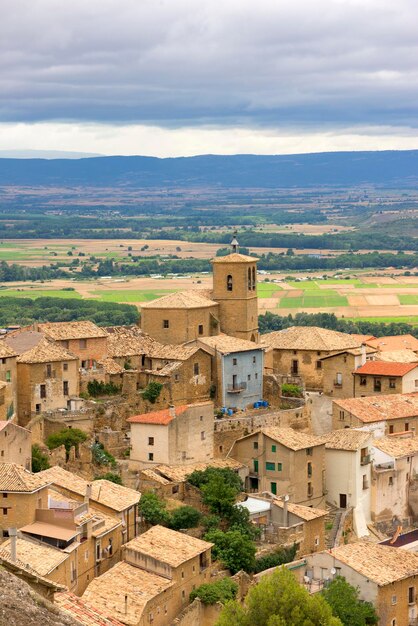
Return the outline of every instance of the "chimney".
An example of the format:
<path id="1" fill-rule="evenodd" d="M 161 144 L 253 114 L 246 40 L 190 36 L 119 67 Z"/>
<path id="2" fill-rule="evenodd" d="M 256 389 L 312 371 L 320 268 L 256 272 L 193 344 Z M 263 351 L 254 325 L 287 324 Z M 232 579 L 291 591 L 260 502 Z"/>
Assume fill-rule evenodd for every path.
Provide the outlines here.
<path id="1" fill-rule="evenodd" d="M 15 528 L 10 528 L 9 530 L 10 546 L 11 561 L 16 563 L 17 557 L 17 529 Z"/>
<path id="2" fill-rule="evenodd" d="M 174 405 L 170 405 L 169 408 L 169 412 L 171 417 L 175 418 L 176 416 L 175 407 Z"/>
<path id="3" fill-rule="evenodd" d="M 84 499 L 84 500 L 88 504 L 92 494 L 92 487 L 91 483 L 88 483 L 86 487 L 86 491 Z"/>
<path id="4" fill-rule="evenodd" d="M 363 343 L 361 346 L 361 364 L 359 365 L 363 366 L 366 362 L 366 345 Z"/>
<path id="5" fill-rule="evenodd" d="M 288 521 L 288 506 L 289 496 L 286 494 L 283 498 L 283 515 L 284 519 L 283 521 L 284 527 L 286 527 L 287 528 L 289 524 Z"/>

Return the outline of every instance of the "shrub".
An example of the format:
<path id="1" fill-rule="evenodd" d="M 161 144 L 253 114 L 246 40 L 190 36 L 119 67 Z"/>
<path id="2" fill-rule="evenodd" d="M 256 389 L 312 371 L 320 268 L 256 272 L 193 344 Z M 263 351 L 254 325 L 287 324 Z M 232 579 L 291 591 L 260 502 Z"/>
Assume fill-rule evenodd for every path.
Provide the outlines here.
<path id="1" fill-rule="evenodd" d="M 238 591 L 238 584 L 229 578 L 224 578 L 213 583 L 209 583 L 203 584 L 191 592 L 189 597 L 191 602 L 197 597 L 206 605 L 211 605 L 220 602 L 223 604 L 229 600 L 234 600 Z"/>
<path id="2" fill-rule="evenodd" d="M 103 475 L 99 476 L 97 476 L 92 480 L 100 480 L 104 479 L 119 485 L 122 485 L 122 481 L 121 477 L 117 474 L 110 472 L 108 472 Z"/>
<path id="3" fill-rule="evenodd" d="M 258 573 L 270 568 L 278 566 L 287 563 L 292 562 L 295 558 L 297 550 L 296 543 L 292 547 L 286 548 L 280 548 L 272 553 L 259 558 L 255 562 L 254 573 Z"/>
<path id="4" fill-rule="evenodd" d="M 90 396 L 94 397 L 106 395 L 115 395 L 121 392 L 121 387 L 113 384 L 114 383 L 104 383 L 95 379 L 88 382 L 87 389 Z"/>
<path id="5" fill-rule="evenodd" d="M 50 466 L 48 456 L 42 452 L 38 445 L 34 444 L 32 447 L 32 472 L 36 473 L 49 468 Z"/>
<path id="6" fill-rule="evenodd" d="M 147 492 L 142 494 L 141 498 L 138 505 L 139 512 L 144 521 L 151 525 L 168 525 L 170 521 L 170 515 L 166 508 L 166 504 L 155 494 L 151 492 Z"/>
<path id="7" fill-rule="evenodd" d="M 51 435 L 46 439 L 46 443 L 47 447 L 51 450 L 63 445 L 65 446 L 67 460 L 68 460 L 71 447 L 76 447 L 87 439 L 87 434 L 79 429 L 75 428 L 66 428 Z"/>
<path id="8" fill-rule="evenodd" d="M 115 457 L 108 452 L 100 442 L 96 442 L 91 445 L 92 454 L 93 458 L 93 462 L 99 465 L 109 465 L 114 468 L 117 466 Z"/>
<path id="9" fill-rule="evenodd" d="M 293 384 L 286 383 L 282 385 L 281 390 L 282 396 L 287 397 L 295 397 L 299 398 L 303 397 L 303 393 L 302 388 L 295 384 Z"/>
<path id="10" fill-rule="evenodd" d="M 154 404 L 160 395 L 162 390 L 163 386 L 162 384 L 154 381 L 151 381 L 142 393 L 142 397 L 146 400 L 153 404 Z"/>
<path id="11" fill-rule="evenodd" d="M 170 527 L 175 530 L 185 529 L 197 527 L 201 518 L 201 513 L 195 508 L 191 506 L 181 506 L 173 511 L 170 522 Z"/>
<path id="12" fill-rule="evenodd" d="M 254 543 L 247 535 L 243 535 L 239 530 L 233 530 L 225 532 L 218 529 L 209 531 L 204 537 L 205 540 L 214 543 L 213 551 L 212 552 L 215 559 L 219 559 L 223 564 L 227 568 L 234 574 L 241 570 L 250 572 L 254 569 L 256 548 Z"/>

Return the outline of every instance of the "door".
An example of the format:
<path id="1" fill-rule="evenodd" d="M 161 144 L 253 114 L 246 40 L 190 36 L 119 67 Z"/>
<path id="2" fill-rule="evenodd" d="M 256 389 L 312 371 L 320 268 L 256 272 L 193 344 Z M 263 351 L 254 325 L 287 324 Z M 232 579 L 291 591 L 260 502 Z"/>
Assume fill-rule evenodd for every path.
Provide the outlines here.
<path id="1" fill-rule="evenodd" d="M 233 374 L 233 384 L 232 382 L 233 389 L 236 389 L 238 387 L 237 380 L 237 375 L 235 374 Z"/>
<path id="2" fill-rule="evenodd" d="M 258 460 L 254 460 L 253 462 L 254 466 L 254 472 L 257 473 L 258 473 L 259 469 L 259 464 Z"/>
<path id="3" fill-rule="evenodd" d="M 292 360 L 292 374 L 294 375 L 298 375 L 298 360 Z"/>
<path id="4" fill-rule="evenodd" d="M 340 508 L 346 509 L 347 507 L 347 495 L 345 494 L 340 494 Z"/>
<path id="5" fill-rule="evenodd" d="M 275 482 L 271 482 L 270 485 L 271 489 L 271 493 L 274 493 L 272 494 L 277 495 L 277 483 Z"/>

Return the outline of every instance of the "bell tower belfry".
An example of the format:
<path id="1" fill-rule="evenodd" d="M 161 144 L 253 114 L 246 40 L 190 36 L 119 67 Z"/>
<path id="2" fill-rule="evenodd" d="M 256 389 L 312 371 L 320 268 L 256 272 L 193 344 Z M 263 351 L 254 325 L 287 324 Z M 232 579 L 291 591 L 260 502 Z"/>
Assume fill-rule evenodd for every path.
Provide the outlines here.
<path id="1" fill-rule="evenodd" d="M 245 255 L 239 253 L 239 245 L 235 232 L 231 244 L 232 250 L 230 254 L 212 259 L 213 275 L 213 293 L 212 297 L 219 305 L 219 314 L 221 331 L 229 335 L 239 338 L 257 342 L 259 337 L 258 328 L 257 266 L 258 258 Z"/>

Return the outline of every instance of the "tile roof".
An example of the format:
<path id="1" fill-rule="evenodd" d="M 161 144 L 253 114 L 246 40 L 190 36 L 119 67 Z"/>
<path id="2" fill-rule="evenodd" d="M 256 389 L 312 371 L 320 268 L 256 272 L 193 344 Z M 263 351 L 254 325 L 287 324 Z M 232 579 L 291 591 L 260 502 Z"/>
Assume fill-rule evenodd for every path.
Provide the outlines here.
<path id="1" fill-rule="evenodd" d="M 324 445 L 323 439 L 308 433 L 298 432 L 291 428 L 286 428 L 272 427 L 270 428 L 264 428 L 260 429 L 263 434 L 284 446 L 295 451 L 317 446 Z M 252 435 L 247 435 L 246 437 L 240 438 L 243 439 Z M 253 436 L 256 433 L 252 433 Z"/>
<path id="2" fill-rule="evenodd" d="M 369 340 L 375 339 L 377 338 L 373 335 L 368 335 L 353 333 L 351 333 L 351 337 L 352 337 L 359 341 L 359 343 L 364 343 Z"/>
<path id="3" fill-rule="evenodd" d="M 262 344 L 270 347 L 276 349 L 313 350 L 317 351 L 342 350 L 359 346 L 361 342 L 355 337 L 348 334 L 318 327 L 312 327 L 294 326 L 280 331 L 276 331 L 262 335 L 260 339 Z"/>
<path id="4" fill-rule="evenodd" d="M 373 446 L 394 458 L 399 458 L 405 456 L 413 456 L 418 453 L 418 437 L 413 436 L 403 437 L 391 435 L 393 436 L 384 437 L 373 441 Z"/>
<path id="5" fill-rule="evenodd" d="M 108 374 L 119 374 L 124 372 L 125 368 L 118 364 L 114 359 L 110 357 L 105 358 L 98 361 L 98 365 L 104 369 Z"/>
<path id="6" fill-rule="evenodd" d="M 140 499 L 140 493 L 134 490 L 114 483 L 105 479 L 95 480 L 90 483 L 77 475 L 58 466 L 54 466 L 37 474 L 58 487 L 78 495 L 84 497 L 86 493 L 87 486 L 91 483 L 91 496 L 90 500 L 116 511 L 120 512 L 138 503 Z"/>
<path id="7" fill-rule="evenodd" d="M 379 361 L 369 361 L 352 372 L 356 375 L 371 375 L 388 376 L 401 377 L 418 367 L 418 363 L 403 363 Z"/>
<path id="8" fill-rule="evenodd" d="M 371 436 L 370 432 L 361 431 L 353 429 L 340 429 L 329 433 L 322 436 L 326 449 L 331 449 L 349 451 L 355 451 L 362 447 L 364 447 Z"/>
<path id="9" fill-rule="evenodd" d="M 142 614 L 148 603 L 162 593 L 174 586 L 173 581 L 134 566 L 122 561 L 100 576 L 92 580 L 82 596 L 83 601 L 99 610 L 112 619 L 121 620 L 124 625 L 135 626 L 142 622 Z M 124 601 L 127 595 L 127 602 Z"/>
<path id="10" fill-rule="evenodd" d="M 321 358 L 320 361 L 324 361 L 332 359 L 341 355 L 348 354 L 355 356 L 360 356 L 362 353 L 362 347 L 358 347 L 356 348 L 350 348 L 330 354 Z M 368 346 L 364 346 L 366 355 L 368 356 L 373 355 L 378 355 L 377 350 Z"/>
<path id="11" fill-rule="evenodd" d="M 250 341 L 230 336 L 226 334 L 219 334 L 219 335 L 208 337 L 202 337 L 197 340 L 198 344 L 202 344 L 223 354 L 254 350 L 264 350 L 264 346 L 260 344 Z"/>
<path id="12" fill-rule="evenodd" d="M 54 594 L 54 603 L 60 610 L 69 615 L 79 623 L 85 626 L 124 626 L 123 623 L 107 615 L 99 609 L 87 603 L 73 593 L 67 591 Z"/>
<path id="13" fill-rule="evenodd" d="M 213 544 L 159 525 L 151 527 L 151 528 L 130 541 L 125 545 L 126 551 L 131 550 L 154 558 L 173 567 L 177 567 L 211 548 Z"/>
<path id="14" fill-rule="evenodd" d="M 249 262 L 253 263 L 259 261 L 258 257 L 245 255 L 238 253 L 231 253 L 231 254 L 223 256 L 216 257 L 211 260 L 211 263 L 249 263 Z"/>
<path id="15" fill-rule="evenodd" d="M 327 551 L 335 558 L 359 573 L 366 578 L 371 580 L 380 586 L 388 585 L 396 581 L 404 579 L 418 574 L 418 556 L 414 553 L 401 549 L 364 541 L 343 545 Z"/>
<path id="16" fill-rule="evenodd" d="M 142 370 L 146 373 L 151 374 L 154 376 L 166 377 L 170 377 L 173 373 L 183 366 L 184 362 L 182 361 L 172 361 L 157 369 L 148 369 Z"/>
<path id="17" fill-rule="evenodd" d="M 327 510 L 311 507 L 306 506 L 299 504 L 293 503 L 289 501 L 287 504 L 288 512 L 293 514 L 297 516 L 305 521 L 309 521 L 323 517 L 329 514 Z M 272 503 L 282 509 L 284 508 L 284 504 L 281 499 L 275 498 Z"/>
<path id="18" fill-rule="evenodd" d="M 201 348 L 195 345 L 187 345 L 183 344 L 175 345 L 166 345 L 155 342 L 150 348 L 149 352 L 147 354 L 150 358 L 172 360 L 176 360 L 185 361 L 198 352 Z"/>
<path id="19" fill-rule="evenodd" d="M 203 308 L 217 306 L 216 302 L 210 299 L 206 295 L 201 294 L 197 291 L 190 290 L 190 291 L 177 292 L 163 296 L 150 302 L 145 303 L 141 305 L 141 309 L 184 309 Z"/>
<path id="20" fill-rule="evenodd" d="M 42 576 L 28 564 L 22 561 L 18 558 L 12 560 L 10 552 L 2 549 L 4 545 L 0 545 L 0 564 L 9 571 L 23 578 L 27 578 L 36 582 L 41 582 L 43 586 L 53 589 L 54 592 L 66 589 L 65 585 L 62 585 Z"/>
<path id="21" fill-rule="evenodd" d="M 418 357 L 417 353 L 412 350 L 408 349 L 401 350 L 395 350 L 381 351 L 376 353 L 376 358 L 380 361 L 390 361 L 402 363 L 407 363 L 418 362 Z"/>
<path id="22" fill-rule="evenodd" d="M 52 481 L 48 479 L 48 477 L 37 474 L 33 474 L 19 465 L 14 463 L 0 463 L 0 491 L 7 492 L 31 493 L 49 485 Z"/>
<path id="23" fill-rule="evenodd" d="M 168 425 L 172 420 L 185 412 L 189 407 L 189 405 L 183 405 L 175 407 L 166 409 L 143 414 L 136 415 L 131 417 L 126 420 L 129 423 L 154 424 L 159 425 Z"/>
<path id="24" fill-rule="evenodd" d="M 108 336 L 108 333 L 102 328 L 90 321 L 71 321 L 69 322 L 51 322 L 38 324 L 38 329 L 53 340 L 66 340 L 77 339 L 100 338 L 104 338 Z"/>
<path id="25" fill-rule="evenodd" d="M 7 358 L 17 356 L 17 352 L 14 350 L 12 348 L 4 339 L 0 339 L 0 358 Z"/>
<path id="26" fill-rule="evenodd" d="M 36 346 L 44 337 L 43 333 L 32 330 L 18 330 L 11 333 L 8 333 L 3 340 L 11 349 L 15 354 L 21 354 L 24 352 L 26 352 Z"/>
<path id="27" fill-rule="evenodd" d="M 376 422 L 384 420 L 418 416 L 418 393 L 413 393 L 409 394 L 393 394 L 336 400 L 332 403 L 340 409 L 344 410 L 366 423 Z"/>
<path id="28" fill-rule="evenodd" d="M 44 337 L 38 344 L 29 350 L 20 354 L 17 358 L 17 363 L 46 363 L 53 362 L 77 360 L 77 357 L 67 350 L 58 344 Z"/>
<path id="29" fill-rule="evenodd" d="M 69 554 L 44 543 L 39 543 L 26 540 L 18 537 L 16 540 L 16 554 L 18 559 L 29 566 L 33 570 L 42 576 L 47 576 L 63 562 L 69 557 Z M 5 553 L 10 559 L 10 538 L 1 545 L 1 551 Z"/>
<path id="30" fill-rule="evenodd" d="M 415 337 L 410 334 L 401 335 L 389 336 L 371 339 L 366 340 L 368 345 L 377 349 L 381 351 L 389 350 L 390 351 L 406 349 L 410 349 L 414 351 L 418 351 L 418 341 Z"/>
<path id="31" fill-rule="evenodd" d="M 180 464 L 182 465 L 166 465 L 162 464 L 154 467 L 153 470 L 173 482 L 184 482 L 193 471 L 203 471 L 209 467 L 220 468 L 229 468 L 235 470 L 242 469 L 243 464 L 231 458 L 227 458 L 225 459 L 213 459 L 212 461 L 205 463 L 196 463 L 188 465 Z"/>
<path id="32" fill-rule="evenodd" d="M 107 342 L 107 352 L 110 357 L 125 357 L 148 354 L 150 350 L 157 342 L 138 327 L 136 326 L 126 327 L 122 325 L 117 327 L 107 327 L 106 330 L 109 334 Z"/>
<path id="33" fill-rule="evenodd" d="M 147 469 L 143 469 L 139 471 L 140 476 L 140 480 L 142 479 L 147 480 L 151 480 L 163 485 L 169 485 L 171 481 L 167 479 L 162 476 L 156 471 L 154 469 L 148 468 Z"/>

